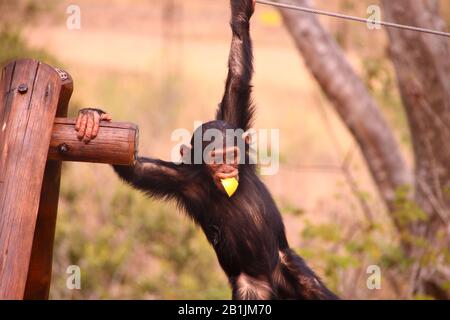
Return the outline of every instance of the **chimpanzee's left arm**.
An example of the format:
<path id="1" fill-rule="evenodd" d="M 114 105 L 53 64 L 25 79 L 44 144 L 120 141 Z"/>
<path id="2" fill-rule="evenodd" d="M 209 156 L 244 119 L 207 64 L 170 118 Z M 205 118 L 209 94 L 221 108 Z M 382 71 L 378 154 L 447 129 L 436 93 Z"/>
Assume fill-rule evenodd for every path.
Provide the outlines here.
<path id="1" fill-rule="evenodd" d="M 151 196 L 162 198 L 175 198 L 179 197 L 187 185 L 186 176 L 183 172 L 184 164 L 179 165 L 174 163 L 156 159 L 138 157 L 133 165 L 125 166 L 113 165 L 115 172 L 126 182 L 137 189 L 141 190 Z M 87 143 L 96 137 L 98 133 L 101 120 L 110 121 L 111 117 L 106 113 L 99 109 L 87 108 L 80 110 L 78 115 L 75 128 L 76 129 L 78 138 Z"/>
<path id="2" fill-rule="evenodd" d="M 253 110 L 251 98 L 251 83 L 253 72 L 253 65 L 252 44 L 250 36 L 250 19 L 254 12 L 255 4 L 255 0 L 231 0 L 232 17 L 231 21 L 232 39 L 228 65 L 228 76 L 226 82 L 225 92 L 221 103 L 217 112 L 216 119 L 225 121 L 234 127 L 246 130 L 250 127 L 254 110 Z"/>

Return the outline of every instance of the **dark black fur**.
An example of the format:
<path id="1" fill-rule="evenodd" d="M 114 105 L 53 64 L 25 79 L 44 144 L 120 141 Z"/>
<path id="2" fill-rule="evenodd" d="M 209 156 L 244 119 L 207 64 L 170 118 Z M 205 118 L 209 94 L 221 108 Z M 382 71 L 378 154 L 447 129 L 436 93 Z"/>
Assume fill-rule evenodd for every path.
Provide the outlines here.
<path id="1" fill-rule="evenodd" d="M 114 168 L 123 180 L 151 196 L 163 199 L 174 199 L 201 228 L 214 248 L 221 266 L 229 278 L 233 291 L 233 299 L 333 299 L 338 298 L 325 287 L 319 279 L 289 247 L 285 234 L 282 218 L 268 190 L 258 177 L 254 165 L 244 164 L 239 165 L 239 189 L 230 199 L 214 185 L 211 176 L 202 164 L 177 164 L 146 158 L 139 158 L 134 166 L 130 167 L 115 166 Z M 232 20 L 231 24 L 233 35 L 229 61 L 229 70 L 224 97 L 217 112 L 216 121 L 206 123 L 203 127 L 222 129 L 231 128 L 248 129 L 251 125 L 253 110 L 251 99 L 251 80 L 253 72 L 252 48 L 249 30 L 249 20 L 253 13 L 252 0 L 231 0 L 232 12 Z"/>

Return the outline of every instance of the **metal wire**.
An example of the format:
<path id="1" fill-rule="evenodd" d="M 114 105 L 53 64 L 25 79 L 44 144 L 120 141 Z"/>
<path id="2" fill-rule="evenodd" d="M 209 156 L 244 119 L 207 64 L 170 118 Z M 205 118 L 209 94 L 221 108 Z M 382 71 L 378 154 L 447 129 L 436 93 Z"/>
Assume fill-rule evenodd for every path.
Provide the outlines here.
<path id="1" fill-rule="evenodd" d="M 316 9 L 288 4 L 280 3 L 264 0 L 256 0 L 256 2 L 260 4 L 273 6 L 281 8 L 294 10 L 314 14 L 322 15 L 364 23 L 369 23 L 374 25 L 378 24 L 387 27 L 396 28 L 419 32 L 431 34 L 450 38 L 450 33 L 429 29 L 411 26 L 388 22 L 377 20 L 368 19 L 342 14 Z"/>

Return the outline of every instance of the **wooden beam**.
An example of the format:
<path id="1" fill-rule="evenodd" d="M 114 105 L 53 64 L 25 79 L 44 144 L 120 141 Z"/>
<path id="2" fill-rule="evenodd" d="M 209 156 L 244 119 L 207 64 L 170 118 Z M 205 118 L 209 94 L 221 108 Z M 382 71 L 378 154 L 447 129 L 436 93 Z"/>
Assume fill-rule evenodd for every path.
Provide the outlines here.
<path id="1" fill-rule="evenodd" d="M 133 164 L 137 153 L 138 143 L 138 127 L 132 123 L 110 122 L 101 122 L 101 125 L 98 136 L 87 144 L 77 139 L 75 128 L 75 119 L 56 118 L 54 123 L 48 156 L 49 160 L 77 161 L 86 162 L 105 163 L 119 165 L 129 165 Z"/>

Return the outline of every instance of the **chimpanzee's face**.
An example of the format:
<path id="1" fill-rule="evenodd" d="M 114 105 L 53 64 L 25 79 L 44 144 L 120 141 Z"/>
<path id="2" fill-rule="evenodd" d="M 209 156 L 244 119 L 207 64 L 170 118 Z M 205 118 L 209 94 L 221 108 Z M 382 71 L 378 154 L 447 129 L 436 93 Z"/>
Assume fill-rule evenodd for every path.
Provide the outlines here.
<path id="1" fill-rule="evenodd" d="M 236 130 L 223 121 L 211 121 L 203 125 L 195 131 L 190 144 L 187 148 L 189 155 L 183 159 L 188 159 L 194 164 L 203 166 L 211 177 L 214 184 L 219 190 L 227 194 L 231 197 L 236 190 L 239 179 L 239 167 L 241 155 L 245 154 L 245 143 L 242 138 L 243 132 L 241 129 Z M 182 149 L 181 153 L 186 155 Z"/>
<path id="2" fill-rule="evenodd" d="M 235 179 L 239 182 L 239 170 L 240 152 L 238 146 L 224 146 L 221 148 L 217 148 L 209 152 L 205 160 L 205 164 L 208 171 L 210 173 L 215 185 L 222 191 L 227 193 L 224 187 L 224 181 L 228 179 Z"/>

